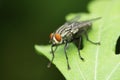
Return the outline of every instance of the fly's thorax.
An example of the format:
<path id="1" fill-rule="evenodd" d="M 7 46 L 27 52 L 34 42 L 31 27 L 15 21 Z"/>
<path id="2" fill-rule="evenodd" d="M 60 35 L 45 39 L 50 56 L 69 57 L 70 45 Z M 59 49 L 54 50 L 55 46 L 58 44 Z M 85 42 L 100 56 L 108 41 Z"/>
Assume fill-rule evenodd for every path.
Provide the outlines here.
<path id="1" fill-rule="evenodd" d="M 61 31 L 61 33 L 60 33 L 62 37 L 63 41 L 67 41 L 70 42 L 73 38 L 74 34 L 76 34 L 79 30 L 80 29 L 76 28 L 69 27 Z"/>
<path id="2" fill-rule="evenodd" d="M 51 33 L 50 36 L 50 40 L 52 43 L 53 44 L 57 45 L 58 44 L 62 44 L 63 40 L 62 36 L 58 33 Z"/>

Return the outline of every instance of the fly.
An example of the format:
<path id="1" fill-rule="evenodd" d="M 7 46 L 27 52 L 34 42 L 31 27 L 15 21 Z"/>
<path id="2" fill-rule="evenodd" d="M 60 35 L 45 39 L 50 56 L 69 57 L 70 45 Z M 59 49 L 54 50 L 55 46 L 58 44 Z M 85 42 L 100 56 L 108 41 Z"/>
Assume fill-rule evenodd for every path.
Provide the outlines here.
<path id="1" fill-rule="evenodd" d="M 52 62 L 53 62 L 54 58 L 54 54 L 56 50 L 59 45 L 63 44 L 65 45 L 64 47 L 64 51 L 67 63 L 67 66 L 69 70 L 70 68 L 69 62 L 66 50 L 67 49 L 67 45 L 71 42 L 78 40 L 78 45 L 77 47 L 79 56 L 82 61 L 84 61 L 84 59 L 81 55 L 80 53 L 80 49 L 81 45 L 80 47 L 82 35 L 84 34 L 88 42 L 89 41 L 91 43 L 96 45 L 97 43 L 99 46 L 100 42 L 94 42 L 89 39 L 87 32 L 91 27 L 92 26 L 92 22 L 101 18 L 102 17 L 97 17 L 99 18 L 96 18 L 84 21 L 79 22 L 79 21 L 72 20 L 68 22 L 67 22 L 60 27 L 54 32 L 50 34 L 50 42 L 52 43 L 51 48 L 52 58 L 49 64 L 48 63 L 48 67 L 50 67 Z M 53 47 L 57 47 L 54 49 L 53 51 Z"/>

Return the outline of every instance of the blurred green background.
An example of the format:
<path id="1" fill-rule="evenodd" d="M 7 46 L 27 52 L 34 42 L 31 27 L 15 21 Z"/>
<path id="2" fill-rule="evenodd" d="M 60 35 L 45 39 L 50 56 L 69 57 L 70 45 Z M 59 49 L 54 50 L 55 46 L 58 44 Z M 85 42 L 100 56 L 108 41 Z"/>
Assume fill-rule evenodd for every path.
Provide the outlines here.
<path id="1" fill-rule="evenodd" d="M 65 22 L 65 16 L 70 13 L 75 13 L 84 12 L 88 13 L 87 6 L 90 1 L 91 0 L 0 0 L 0 43 L 1 41 L 0 48 L 0 53 L 1 59 L 0 57 L 1 65 L 1 70 L 2 76 L 1 74 L 0 80 L 65 80 L 65 78 L 63 76 L 57 69 L 54 65 L 49 69 L 46 67 L 49 61 L 48 60 L 48 59 L 43 56 L 39 55 L 36 54 L 34 47 L 35 44 L 39 44 L 43 45 L 48 44 L 49 38 L 49 34 Z"/>

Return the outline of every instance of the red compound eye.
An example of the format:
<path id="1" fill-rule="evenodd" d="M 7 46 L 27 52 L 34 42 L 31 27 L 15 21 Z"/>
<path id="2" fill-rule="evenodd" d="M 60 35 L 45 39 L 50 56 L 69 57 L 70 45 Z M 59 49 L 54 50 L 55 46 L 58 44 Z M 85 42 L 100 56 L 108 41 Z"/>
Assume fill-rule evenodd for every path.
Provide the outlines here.
<path id="1" fill-rule="evenodd" d="M 53 33 L 51 33 L 49 37 L 50 37 L 51 40 L 53 37 Z"/>
<path id="2" fill-rule="evenodd" d="M 55 35 L 55 39 L 59 42 L 60 42 L 62 38 L 61 35 L 56 33 Z"/>

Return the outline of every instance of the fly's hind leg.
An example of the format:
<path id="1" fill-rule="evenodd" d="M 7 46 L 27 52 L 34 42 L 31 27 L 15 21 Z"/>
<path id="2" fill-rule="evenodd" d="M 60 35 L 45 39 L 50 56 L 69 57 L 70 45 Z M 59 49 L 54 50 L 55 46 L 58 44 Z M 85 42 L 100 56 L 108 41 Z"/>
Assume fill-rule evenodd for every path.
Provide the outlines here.
<path id="1" fill-rule="evenodd" d="M 98 45 L 100 45 L 100 42 L 94 42 L 90 40 L 86 31 L 85 32 L 85 36 L 87 40 L 88 41 L 93 44 Z"/>

